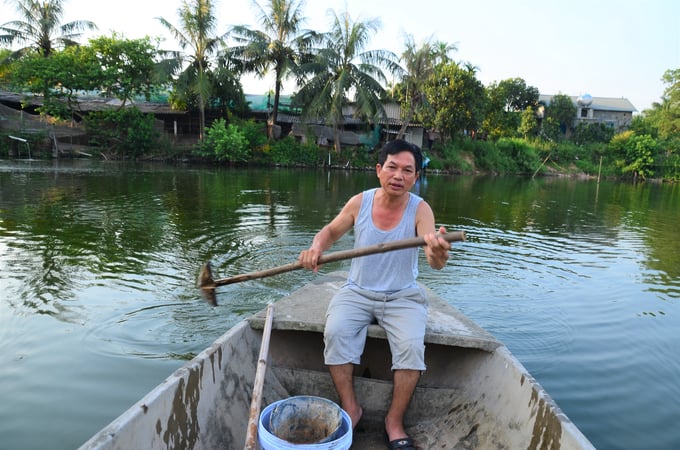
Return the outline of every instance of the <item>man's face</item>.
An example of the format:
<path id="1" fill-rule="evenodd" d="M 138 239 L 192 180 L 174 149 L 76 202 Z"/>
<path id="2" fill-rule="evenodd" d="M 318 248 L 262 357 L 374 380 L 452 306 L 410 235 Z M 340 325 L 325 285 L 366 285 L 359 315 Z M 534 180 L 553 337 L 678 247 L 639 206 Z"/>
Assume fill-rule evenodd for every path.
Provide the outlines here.
<path id="1" fill-rule="evenodd" d="M 407 192 L 412 188 L 416 181 L 418 172 L 416 167 L 414 155 L 408 151 L 403 151 L 393 155 L 387 155 L 387 159 L 383 165 L 377 164 L 376 171 L 382 188 L 389 194 L 402 194 Z"/>

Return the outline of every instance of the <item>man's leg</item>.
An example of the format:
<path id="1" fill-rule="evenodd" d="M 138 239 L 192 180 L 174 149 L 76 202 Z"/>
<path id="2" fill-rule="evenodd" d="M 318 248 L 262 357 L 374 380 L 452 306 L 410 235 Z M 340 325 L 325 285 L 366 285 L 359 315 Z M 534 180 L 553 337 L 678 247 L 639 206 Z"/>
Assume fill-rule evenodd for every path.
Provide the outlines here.
<path id="1" fill-rule="evenodd" d="M 365 345 L 368 326 L 373 319 L 373 312 L 374 302 L 365 298 L 351 289 L 344 287 L 334 296 L 329 305 L 326 315 L 326 322 L 324 332 L 324 362 L 328 367 L 343 409 L 347 412 L 352 421 L 352 426 L 356 427 L 362 415 L 362 409 L 355 395 L 353 384 L 354 363 L 358 364 Z"/>
<path id="2" fill-rule="evenodd" d="M 393 384 L 392 402 L 385 418 L 385 429 L 390 441 L 398 440 L 407 437 L 403 423 L 404 416 L 421 375 L 426 368 L 424 357 L 425 347 L 424 342 L 425 332 L 428 315 L 427 302 L 422 291 L 417 288 L 410 288 L 394 294 L 394 298 L 386 303 L 384 312 L 378 323 L 386 330 L 392 356 Z"/>
<path id="3" fill-rule="evenodd" d="M 400 369 L 393 372 L 393 393 L 391 405 L 385 418 L 385 429 L 390 441 L 407 437 L 403 424 L 403 418 L 420 377 L 421 372 L 417 370 L 412 370 Z"/>
<path id="4" fill-rule="evenodd" d="M 352 363 L 337 365 L 330 365 L 329 370 L 341 403 L 341 407 L 347 412 L 351 419 L 353 428 L 357 425 L 362 415 L 362 409 L 356 398 L 353 386 L 353 365 Z"/>

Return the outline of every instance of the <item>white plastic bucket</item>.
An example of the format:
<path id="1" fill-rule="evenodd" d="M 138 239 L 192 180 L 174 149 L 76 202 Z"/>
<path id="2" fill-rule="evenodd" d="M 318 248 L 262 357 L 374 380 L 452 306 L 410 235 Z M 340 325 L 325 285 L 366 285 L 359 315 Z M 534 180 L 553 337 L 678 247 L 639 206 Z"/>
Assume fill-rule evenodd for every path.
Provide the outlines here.
<path id="1" fill-rule="evenodd" d="M 351 420 L 348 414 L 338 406 L 334 404 L 337 409 L 341 411 L 342 419 L 341 426 L 328 442 L 323 442 L 308 444 L 292 443 L 278 437 L 272 433 L 270 426 L 270 418 L 275 408 L 283 406 L 292 400 L 315 401 L 329 402 L 329 400 L 318 397 L 304 396 L 299 397 L 293 397 L 275 402 L 267 406 L 261 413 L 258 428 L 258 438 L 261 449 L 266 450 L 291 449 L 328 450 L 348 450 L 352 442 L 352 433 Z"/>

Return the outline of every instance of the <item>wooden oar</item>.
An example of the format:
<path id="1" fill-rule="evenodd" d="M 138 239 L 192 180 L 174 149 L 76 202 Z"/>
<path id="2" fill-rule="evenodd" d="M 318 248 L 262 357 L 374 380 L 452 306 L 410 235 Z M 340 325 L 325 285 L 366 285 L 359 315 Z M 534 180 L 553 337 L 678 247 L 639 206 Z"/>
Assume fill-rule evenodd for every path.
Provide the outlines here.
<path id="1" fill-rule="evenodd" d="M 296 261 L 288 264 L 264 270 L 247 273 L 217 280 L 213 279 L 211 267 L 209 262 L 202 267 L 198 281 L 198 287 L 202 289 L 207 300 L 212 306 L 216 304 L 215 287 L 256 279 L 267 277 L 304 268 L 300 262 Z M 324 254 L 319 258 L 319 265 L 357 257 L 426 245 L 422 236 L 390 242 Z M 440 236 L 449 242 L 465 241 L 465 231 L 447 232 Z"/>
<path id="2" fill-rule="evenodd" d="M 256 449 L 256 441 L 263 390 L 269 347 L 274 310 L 273 305 L 269 304 L 266 311 L 265 323 L 257 366 L 251 401 L 250 412 L 245 443 L 244 450 L 252 450 Z"/>

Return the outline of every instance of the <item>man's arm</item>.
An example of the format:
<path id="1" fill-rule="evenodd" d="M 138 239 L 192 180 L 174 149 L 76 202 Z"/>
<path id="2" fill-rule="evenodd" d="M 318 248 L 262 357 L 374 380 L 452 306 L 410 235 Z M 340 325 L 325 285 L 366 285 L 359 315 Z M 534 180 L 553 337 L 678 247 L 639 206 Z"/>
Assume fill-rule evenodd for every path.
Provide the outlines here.
<path id="1" fill-rule="evenodd" d="M 362 198 L 362 194 L 357 194 L 348 201 L 338 215 L 329 223 L 322 228 L 315 236 L 309 249 L 301 252 L 298 259 L 305 269 L 319 270 L 318 261 L 324 251 L 328 250 L 338 239 L 351 229 L 354 224 L 360 208 Z"/>
<path id="2" fill-rule="evenodd" d="M 442 238 L 437 236 L 435 225 L 434 216 L 431 208 L 427 202 L 423 201 L 418 205 L 416 213 L 416 227 L 417 235 L 423 237 L 427 245 L 423 249 L 429 265 L 434 269 L 438 270 L 443 268 L 448 260 L 451 244 Z M 443 227 L 440 227 L 439 234 L 444 234 L 447 230 Z"/>

